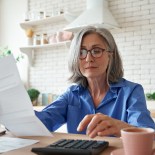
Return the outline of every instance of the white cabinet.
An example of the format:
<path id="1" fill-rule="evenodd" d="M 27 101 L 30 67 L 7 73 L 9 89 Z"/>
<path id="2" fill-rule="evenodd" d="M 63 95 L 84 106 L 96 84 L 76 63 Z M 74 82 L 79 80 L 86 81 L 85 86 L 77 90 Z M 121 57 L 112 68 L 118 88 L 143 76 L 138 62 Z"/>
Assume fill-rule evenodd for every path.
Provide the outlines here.
<path id="1" fill-rule="evenodd" d="M 44 25 L 50 24 L 66 20 L 64 13 L 53 17 L 49 17 L 42 19 L 30 21 L 27 21 L 20 23 L 21 28 L 25 29 L 23 30 L 30 29 L 28 28 L 34 29 L 39 26 Z M 29 59 L 30 65 L 32 65 L 33 61 L 33 57 L 34 53 L 37 49 L 41 49 L 52 48 L 56 46 L 62 46 L 69 47 L 70 43 L 70 41 L 63 41 L 65 42 L 60 42 L 56 43 L 39 45 L 28 45 L 21 47 L 20 48 L 21 52 L 25 53 L 25 55 L 26 53 Z"/>

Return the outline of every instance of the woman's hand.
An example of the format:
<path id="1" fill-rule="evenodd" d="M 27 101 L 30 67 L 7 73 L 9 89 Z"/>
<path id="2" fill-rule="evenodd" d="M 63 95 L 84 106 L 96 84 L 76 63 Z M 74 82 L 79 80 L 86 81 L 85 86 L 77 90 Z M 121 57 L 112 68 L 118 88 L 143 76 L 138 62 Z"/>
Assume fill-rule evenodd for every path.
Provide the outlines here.
<path id="1" fill-rule="evenodd" d="M 86 128 L 87 128 L 86 133 L 89 137 L 93 138 L 97 136 L 106 136 L 110 135 L 121 136 L 120 131 L 123 128 L 127 127 L 131 127 L 130 125 L 126 123 L 110 117 L 106 115 L 99 113 L 95 114 L 86 115 L 80 123 L 77 129 L 77 131 L 81 131 L 85 129 Z"/>

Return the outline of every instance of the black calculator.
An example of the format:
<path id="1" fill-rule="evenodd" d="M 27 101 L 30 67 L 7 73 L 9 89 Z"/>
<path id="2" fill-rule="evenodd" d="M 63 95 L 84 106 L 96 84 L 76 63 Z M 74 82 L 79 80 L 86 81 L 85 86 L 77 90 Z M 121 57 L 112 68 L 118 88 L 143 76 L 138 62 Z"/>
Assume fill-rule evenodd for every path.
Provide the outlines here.
<path id="1" fill-rule="evenodd" d="M 98 155 L 109 146 L 109 142 L 107 141 L 90 140 L 70 139 L 61 139 L 45 147 L 32 148 L 32 150 L 31 151 L 39 155 Z"/>

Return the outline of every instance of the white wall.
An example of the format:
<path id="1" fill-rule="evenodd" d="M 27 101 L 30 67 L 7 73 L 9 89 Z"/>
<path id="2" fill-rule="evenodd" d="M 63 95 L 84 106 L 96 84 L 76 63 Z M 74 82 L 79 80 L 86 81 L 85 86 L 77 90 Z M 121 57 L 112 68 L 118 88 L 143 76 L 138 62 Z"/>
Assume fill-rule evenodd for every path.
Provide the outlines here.
<path id="1" fill-rule="evenodd" d="M 69 49 L 64 46 L 60 46 L 62 47 L 54 47 L 50 49 L 43 49 L 35 50 L 34 55 L 34 64 L 30 69 L 30 86 L 38 89 L 43 93 L 54 93 L 58 94 L 62 92 L 68 86 L 67 79 L 69 74 L 68 71 L 67 58 Z M 40 11 L 44 10 L 48 12 L 50 12 L 54 9 L 58 9 L 67 8 L 72 11 L 79 11 L 84 10 L 85 6 L 85 0 L 55 0 L 29 0 L 29 10 L 32 11 Z M 44 25 L 36 28 L 34 32 L 41 33 L 45 32 L 48 33 L 48 34 L 55 31 L 55 32 L 63 29 L 67 23 L 66 21 L 57 21 L 59 22 L 52 23 L 48 25 Z"/>
<path id="2" fill-rule="evenodd" d="M 9 48 L 15 56 L 15 57 L 21 54 L 20 53 L 19 47 L 26 42 L 24 35 L 25 37 L 25 35 L 24 31 L 21 29 L 19 24 L 23 19 L 23 14 L 27 9 L 27 0 L 0 0 L 0 40 L 0 46 L 4 47 L 6 46 L 10 47 Z M 20 73 L 22 79 L 25 85 L 28 78 L 28 70 L 27 63 L 27 59 L 25 56 L 25 59 L 20 61 L 21 62 L 17 63 Z"/>
<path id="3" fill-rule="evenodd" d="M 155 62 L 155 8 L 155 0 L 108 0 L 110 9 L 121 27 L 121 29 L 111 30 L 111 31 L 114 36 L 119 48 L 123 61 L 124 65 L 125 77 L 130 80 L 142 84 L 146 92 L 150 92 L 155 91 L 155 68 L 154 70 Z M 42 92 L 57 92 L 58 89 L 63 90 L 67 85 L 68 70 L 67 65 L 67 61 L 68 49 L 55 47 L 54 49 L 39 50 L 35 52 L 34 59 L 34 65 L 30 69 L 30 86 L 38 89 Z M 1 35 L 3 39 L 0 43 L 0 45 L 5 44 L 9 45 L 12 49 L 14 48 L 18 50 L 18 46 L 22 44 L 25 38 L 24 31 L 19 27 L 19 23 L 21 19 L 21 15 L 26 8 L 26 4 L 25 0 L 16 0 L 12 1 L 8 0 L 0 0 L 3 6 L 2 10 L 4 15 L 1 21 L 1 25 L 0 29 L 4 30 Z M 50 11 L 54 8 L 68 8 L 73 11 L 83 11 L 86 7 L 86 0 L 47 0 L 29 0 L 28 7 L 29 10 L 43 10 Z M 38 29 L 38 31 L 42 31 L 50 27 L 50 30 L 58 30 L 63 27 L 64 27 L 66 23 L 59 22 L 44 26 L 43 29 Z"/>
<path id="4" fill-rule="evenodd" d="M 130 80 L 137 82 L 143 85 L 145 92 L 154 92 L 155 90 L 155 71 L 154 67 L 155 65 L 155 8 L 155 1 L 153 0 L 118 0 L 112 1 L 114 0 L 109 0 L 110 9 L 122 28 L 119 30 L 112 30 L 112 32 L 118 44 L 123 60 L 124 67 L 125 73 L 125 77 Z"/>
<path id="5" fill-rule="evenodd" d="M 1 43 L 2 35 L 1 36 L 2 30 L 1 31 L 2 24 L 2 19 L 1 21 L 2 15 L 2 0 L 0 0 L 0 43 Z M 1 45 L 1 44 L 0 44 L 0 45 Z"/>
<path id="6" fill-rule="evenodd" d="M 1 42 L 1 16 L 2 14 L 1 12 L 2 8 L 1 10 L 2 5 L 1 4 L 1 0 L 0 1 L 0 44 Z"/>
<path id="7" fill-rule="evenodd" d="M 108 0 L 109 6 L 111 11 L 121 27 L 120 29 L 112 30 L 111 31 L 114 36 L 119 48 L 123 60 L 125 76 L 124 77 L 132 81 L 137 82 L 143 85 L 145 92 L 155 91 L 155 68 L 154 70 L 155 62 L 155 1 L 153 0 Z M 68 74 L 67 64 L 66 60 L 67 54 L 68 49 L 58 48 L 53 49 L 44 51 L 40 50 L 35 53 L 35 65 L 31 68 L 30 75 L 30 85 L 39 89 L 44 92 L 52 92 L 58 88 L 63 89 L 66 85 L 66 81 Z M 54 8 L 62 8 L 67 7 L 72 11 L 84 10 L 86 7 L 86 0 L 64 0 L 54 0 L 56 1 L 48 0 L 29 0 L 29 10 L 43 10 L 50 11 Z M 51 29 L 55 30 L 63 27 L 66 23 L 55 23 L 51 25 Z"/>
<path id="8" fill-rule="evenodd" d="M 1 39 L 0 45 L 3 46 L 8 45 L 11 49 L 15 49 L 15 51 L 19 51 L 19 46 L 24 43 L 25 39 L 23 36 L 23 32 L 20 27 L 19 23 L 20 23 L 23 17 L 22 18 L 22 14 L 26 11 L 27 7 L 27 0 L 12 0 L 14 1 L 6 0 L 0 0 L 1 6 L 1 17 L 0 21 L 1 25 L 0 24 L 1 35 L 2 41 Z"/>

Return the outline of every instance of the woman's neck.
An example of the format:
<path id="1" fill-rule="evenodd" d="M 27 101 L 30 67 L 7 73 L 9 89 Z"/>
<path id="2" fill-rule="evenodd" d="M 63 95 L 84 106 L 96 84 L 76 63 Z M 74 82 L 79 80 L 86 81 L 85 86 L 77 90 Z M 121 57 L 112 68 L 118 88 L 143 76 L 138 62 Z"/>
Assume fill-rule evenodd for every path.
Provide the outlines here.
<path id="1" fill-rule="evenodd" d="M 88 84 L 89 84 L 88 88 L 93 100 L 95 107 L 97 107 L 101 102 L 105 96 L 109 88 L 109 86 L 106 80 L 105 78 L 105 80 L 91 79 L 92 80 L 88 80 Z"/>

